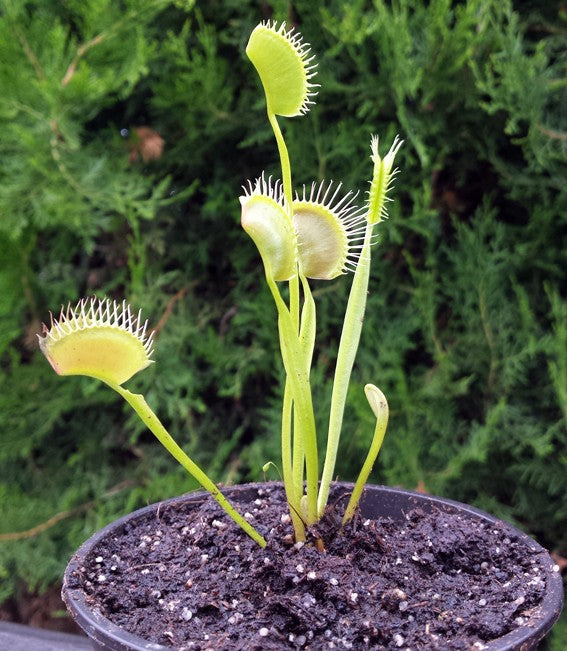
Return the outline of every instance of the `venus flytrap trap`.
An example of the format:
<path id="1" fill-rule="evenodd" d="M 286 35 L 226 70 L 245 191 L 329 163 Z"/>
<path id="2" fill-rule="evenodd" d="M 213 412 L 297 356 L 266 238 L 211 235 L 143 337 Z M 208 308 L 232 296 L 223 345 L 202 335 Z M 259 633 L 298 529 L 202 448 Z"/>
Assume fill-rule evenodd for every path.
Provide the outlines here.
<path id="1" fill-rule="evenodd" d="M 402 143 L 397 137 L 385 157 L 379 156 L 377 136 L 371 139 L 372 176 L 367 201 L 361 206 L 356 205 L 357 193 L 343 191 L 342 184 L 319 182 L 294 195 L 289 154 L 277 118 L 305 115 L 313 103 L 315 66 L 309 47 L 295 31 L 268 21 L 257 26 L 251 34 L 246 50 L 259 75 L 265 91 L 268 119 L 274 132 L 280 158 L 282 181 L 262 176 L 247 184 L 241 197 L 241 225 L 257 246 L 263 263 L 265 278 L 276 305 L 280 348 L 286 376 L 282 411 L 281 434 L 282 475 L 296 541 L 306 541 L 306 528 L 316 523 L 325 513 L 335 467 L 348 388 L 361 333 L 367 295 L 375 225 L 386 217 L 386 205 L 395 174 L 394 159 Z M 80 300 L 75 307 L 63 308 L 58 319 L 51 318 L 50 327 L 45 326 L 39 347 L 59 375 L 83 375 L 99 379 L 120 394 L 169 452 L 214 498 L 230 517 L 263 548 L 266 540 L 226 499 L 216 485 L 177 444 L 140 394 L 133 394 L 121 385 L 152 363 L 153 334 L 147 334 L 147 322 L 142 322 L 141 313 L 134 314 L 128 305 L 93 298 Z M 316 306 L 308 280 L 331 280 L 353 271 L 353 279 L 337 355 L 323 468 L 319 477 L 318 443 L 310 381 L 316 329 Z M 377 420 L 372 443 L 344 513 L 343 525 L 352 518 L 384 437 L 388 418 L 387 400 L 378 388 L 368 383 L 364 391 Z M 278 285 L 288 282 L 287 300 L 283 297 Z"/>

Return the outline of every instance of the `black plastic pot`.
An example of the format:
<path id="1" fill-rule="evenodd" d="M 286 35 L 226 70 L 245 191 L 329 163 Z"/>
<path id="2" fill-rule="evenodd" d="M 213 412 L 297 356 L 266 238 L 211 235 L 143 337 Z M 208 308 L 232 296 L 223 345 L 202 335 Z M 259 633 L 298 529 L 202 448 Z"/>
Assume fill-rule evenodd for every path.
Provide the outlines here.
<path id="1" fill-rule="evenodd" d="M 114 522 L 98 532 L 85 542 L 74 555 L 66 568 L 62 593 L 64 602 L 75 621 L 91 639 L 94 649 L 118 651 L 157 651 L 169 648 L 139 638 L 113 624 L 90 606 L 83 589 L 71 587 L 77 583 L 72 579 L 100 541 L 110 536 L 119 536 L 127 523 L 155 512 L 168 506 L 189 500 L 197 502 L 207 494 L 192 493 L 140 509 Z M 426 511 L 436 508 L 452 513 L 458 513 L 491 523 L 500 522 L 496 518 L 470 506 L 446 499 L 387 487 L 370 485 L 366 487 L 360 505 L 363 516 L 367 518 L 390 517 L 395 520 L 402 520 L 405 513 L 418 506 Z M 535 648 L 550 630 L 560 614 L 563 603 L 563 582 L 550 555 L 545 574 L 546 591 L 538 611 L 533 614 L 530 619 L 513 631 L 485 645 L 485 651 L 528 651 Z M 224 493 L 235 503 L 255 497 L 260 484 L 248 484 L 224 489 Z M 546 553 L 538 544 L 521 531 L 514 529 L 516 535 L 530 545 Z M 352 484 L 343 484 L 346 490 L 352 489 Z"/>

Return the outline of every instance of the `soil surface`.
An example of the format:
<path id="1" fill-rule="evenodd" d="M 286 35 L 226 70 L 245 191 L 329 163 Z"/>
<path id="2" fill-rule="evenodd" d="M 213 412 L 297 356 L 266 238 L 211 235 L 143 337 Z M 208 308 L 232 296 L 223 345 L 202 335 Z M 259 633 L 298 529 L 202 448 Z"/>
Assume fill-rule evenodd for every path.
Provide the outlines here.
<path id="1" fill-rule="evenodd" d="M 486 642 L 510 632 L 536 612 L 545 588 L 543 557 L 536 547 L 526 546 L 505 523 L 494 525 L 436 510 L 428 514 L 418 508 L 406 514 L 402 524 L 389 519 L 365 520 L 359 514 L 343 532 L 339 532 L 339 494 L 330 497 L 338 512 L 331 510 L 313 535 L 326 541 L 323 553 L 313 543 L 295 544 L 282 489 L 277 486 L 260 489 L 256 498 L 249 503 L 240 503 L 241 511 L 269 541 L 263 550 L 237 528 L 212 499 L 159 508 L 158 513 L 127 526 L 122 535 L 105 541 L 76 573 L 74 586 L 83 588 L 94 608 L 116 624 L 145 639 L 184 651 L 233 650 L 406 649 L 482 649 Z"/>

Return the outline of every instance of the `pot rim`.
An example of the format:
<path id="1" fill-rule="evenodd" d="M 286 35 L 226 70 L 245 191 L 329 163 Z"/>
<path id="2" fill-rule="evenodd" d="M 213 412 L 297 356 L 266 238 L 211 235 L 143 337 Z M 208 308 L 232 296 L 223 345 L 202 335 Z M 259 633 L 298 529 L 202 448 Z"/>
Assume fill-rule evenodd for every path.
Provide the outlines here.
<path id="1" fill-rule="evenodd" d="M 537 552 L 544 552 L 550 560 L 545 568 L 546 589 L 541 604 L 527 622 L 503 636 L 487 643 L 482 647 L 483 651 L 504 651 L 510 649 L 526 651 L 535 647 L 549 632 L 561 613 L 563 602 L 563 581 L 557 566 L 544 548 L 528 535 L 510 524 L 478 508 L 451 499 L 388 486 L 369 484 L 365 486 L 361 502 L 362 509 L 366 506 L 372 494 L 381 494 L 381 506 L 385 507 L 385 516 L 395 517 L 395 513 L 405 513 L 400 503 L 405 501 L 406 511 L 418 506 L 434 507 L 450 512 L 463 512 L 473 518 L 495 523 L 502 523 L 517 537 Z M 113 650 L 133 649 L 137 651 L 172 651 L 170 647 L 147 641 L 126 631 L 105 618 L 100 612 L 89 607 L 84 591 L 79 587 L 71 587 L 73 575 L 98 543 L 124 526 L 128 522 L 154 512 L 158 513 L 163 506 L 171 506 L 191 500 L 201 500 L 210 497 L 206 491 L 199 490 L 157 502 L 128 513 L 97 531 L 79 547 L 70 560 L 65 570 L 62 591 L 62 598 L 72 617 L 91 639 Z M 229 486 L 220 486 L 223 491 L 235 498 L 247 499 L 247 492 L 267 486 L 282 486 L 282 482 L 258 482 Z M 351 489 L 355 484 L 348 482 L 335 482 L 333 485 Z"/>

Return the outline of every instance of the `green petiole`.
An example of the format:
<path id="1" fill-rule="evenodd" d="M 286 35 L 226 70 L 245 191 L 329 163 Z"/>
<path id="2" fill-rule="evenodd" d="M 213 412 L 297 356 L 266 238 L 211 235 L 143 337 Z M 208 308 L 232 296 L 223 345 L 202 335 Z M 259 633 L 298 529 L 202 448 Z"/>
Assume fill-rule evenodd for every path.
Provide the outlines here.
<path id="1" fill-rule="evenodd" d="M 140 394 L 134 394 L 119 385 L 107 381 L 106 383 L 126 400 L 144 423 L 168 451 L 200 484 L 204 489 L 208 491 L 226 513 L 239 526 L 256 542 L 263 548 L 267 543 L 263 537 L 228 501 L 219 489 L 190 457 L 184 452 L 167 431 L 145 400 L 144 396 Z"/>

